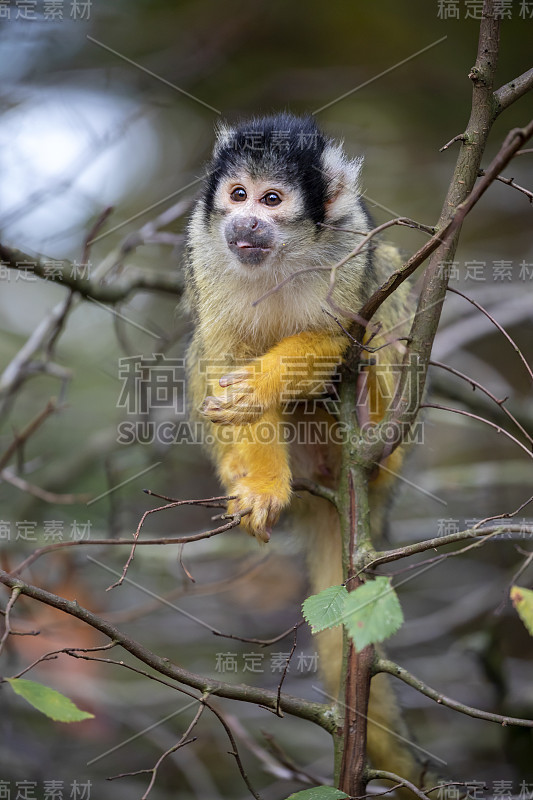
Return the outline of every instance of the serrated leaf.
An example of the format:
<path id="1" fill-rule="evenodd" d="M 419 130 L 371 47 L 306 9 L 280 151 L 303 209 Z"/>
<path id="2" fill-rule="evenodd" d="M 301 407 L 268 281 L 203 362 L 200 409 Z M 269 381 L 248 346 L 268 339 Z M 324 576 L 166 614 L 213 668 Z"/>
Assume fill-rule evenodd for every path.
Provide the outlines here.
<path id="1" fill-rule="evenodd" d="M 511 587 L 510 596 L 514 606 L 529 633 L 533 636 L 533 591 L 515 585 Z"/>
<path id="2" fill-rule="evenodd" d="M 345 597 L 343 620 L 357 650 L 361 651 L 367 645 L 381 642 L 396 632 L 401 626 L 403 622 L 403 613 L 396 593 L 391 584 L 390 578 L 379 576 L 373 580 L 369 580 L 350 593 Z"/>
<path id="3" fill-rule="evenodd" d="M 304 790 L 290 795 L 286 800 L 344 800 L 350 797 L 342 791 L 329 786 L 323 786 Z"/>
<path id="4" fill-rule="evenodd" d="M 10 684 L 16 694 L 22 697 L 35 708 L 53 720 L 63 722 L 75 722 L 95 717 L 93 714 L 81 710 L 67 697 L 55 690 L 39 683 L 28 680 L 15 678 L 5 678 L 6 682 Z"/>
<path id="5" fill-rule="evenodd" d="M 325 629 L 334 627 L 340 624 L 343 620 L 344 603 L 348 593 L 343 585 L 330 587 L 315 595 L 311 596 L 305 600 L 302 607 L 304 616 L 311 627 L 313 634 Z"/>

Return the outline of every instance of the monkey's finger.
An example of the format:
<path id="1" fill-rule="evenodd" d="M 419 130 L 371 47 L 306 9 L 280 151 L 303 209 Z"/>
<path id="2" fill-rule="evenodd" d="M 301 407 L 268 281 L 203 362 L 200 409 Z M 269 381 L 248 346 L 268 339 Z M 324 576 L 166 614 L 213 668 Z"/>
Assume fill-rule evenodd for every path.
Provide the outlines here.
<path id="1" fill-rule="evenodd" d="M 238 372 L 233 372 L 221 377 L 219 381 L 219 385 L 223 388 L 225 388 L 234 384 L 242 382 L 250 377 L 250 373 L 247 371 L 242 371 Z"/>
<path id="2" fill-rule="evenodd" d="M 212 396 L 207 396 L 204 400 L 199 410 L 201 414 L 208 416 L 214 412 L 218 412 L 222 411 L 222 405 L 220 399 Z"/>

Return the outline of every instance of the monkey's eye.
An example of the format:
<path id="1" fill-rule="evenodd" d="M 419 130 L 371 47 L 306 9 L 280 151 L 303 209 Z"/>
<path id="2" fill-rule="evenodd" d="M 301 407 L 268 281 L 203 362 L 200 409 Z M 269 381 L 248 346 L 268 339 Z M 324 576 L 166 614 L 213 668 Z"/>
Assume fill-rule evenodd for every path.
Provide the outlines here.
<path id="1" fill-rule="evenodd" d="M 275 192 L 268 192 L 261 200 L 264 204 L 270 207 L 278 206 L 282 202 L 281 198 L 279 194 Z"/>
<path id="2" fill-rule="evenodd" d="M 231 192 L 230 196 L 233 201 L 237 202 L 241 202 L 247 200 L 247 194 L 244 188 L 238 187 Z"/>

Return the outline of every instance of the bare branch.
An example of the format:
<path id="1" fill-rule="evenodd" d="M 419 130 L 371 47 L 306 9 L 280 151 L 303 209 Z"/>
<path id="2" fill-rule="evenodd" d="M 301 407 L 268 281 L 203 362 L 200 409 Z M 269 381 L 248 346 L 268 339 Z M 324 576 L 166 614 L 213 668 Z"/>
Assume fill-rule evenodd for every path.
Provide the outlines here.
<path id="1" fill-rule="evenodd" d="M 50 312 L 37 326 L 24 345 L 7 366 L 0 377 L 0 392 L 7 394 L 17 388 L 31 372 L 33 366 L 30 362 L 37 351 L 55 341 L 57 332 L 63 327 L 67 315 L 73 309 L 72 292 L 55 306 Z M 53 374 L 48 363 L 45 368 L 39 364 L 39 368 Z M 63 371 L 63 375 L 57 375 L 63 380 L 69 375 Z"/>
<path id="2" fill-rule="evenodd" d="M 122 584 L 126 576 L 129 567 L 134 558 L 136 546 L 144 522 L 149 515 L 167 509 L 185 505 L 192 505 L 201 504 L 206 501 L 182 500 L 178 500 L 156 508 L 147 510 L 142 516 L 134 535 L 130 554 L 124 566 L 121 577 L 114 583 L 107 588 L 108 591 Z M 221 526 L 208 532 L 188 537 L 188 541 L 196 541 L 200 539 L 208 538 L 236 527 L 240 524 L 242 517 L 250 510 L 245 510 L 227 517 L 231 517 L 228 522 Z M 178 544 L 184 544 L 186 540 L 181 540 Z"/>
<path id="3" fill-rule="evenodd" d="M 395 663 L 387 659 L 379 658 L 376 663 L 376 672 L 385 672 L 398 678 L 431 699 L 440 704 L 467 715 L 476 718 L 494 722 L 504 726 L 511 725 L 523 727 L 533 728 L 533 720 L 521 719 L 483 711 L 463 704 L 436 691 L 404 669 Z"/>
<path id="4" fill-rule="evenodd" d="M 337 270 L 360 253 L 367 244 L 377 235 L 387 228 L 397 225 L 403 225 L 416 228 L 427 232 L 432 229 L 421 225 L 408 218 L 401 217 L 390 220 L 376 227 L 366 234 L 361 234 L 363 237 L 356 247 L 344 257 L 332 266 L 319 266 L 304 268 L 296 271 L 278 283 L 273 287 L 262 295 L 252 303 L 254 307 L 267 298 L 278 291 L 285 285 L 296 277 L 306 273 L 315 272 L 326 271 L 330 272 L 330 286 L 326 300 L 331 303 L 331 295 L 335 282 Z"/>
<path id="5" fill-rule="evenodd" d="M 0 472 L 0 478 L 15 487 L 45 502 L 64 505 L 81 503 L 85 503 L 91 499 L 91 495 L 87 494 L 75 494 L 69 493 L 65 494 L 61 494 L 50 492 L 23 479 L 10 469 L 6 468 Z"/>
<path id="6" fill-rule="evenodd" d="M 6 642 L 10 634 L 12 633 L 10 621 L 10 613 L 21 592 L 21 591 L 16 585 L 12 590 L 10 597 L 5 610 L 5 627 L 4 632 L 0 640 L 0 654 L 3 649 Z M 278 699 L 278 705 L 279 703 L 279 697 Z"/>
<path id="7" fill-rule="evenodd" d="M 276 715 L 282 717 L 283 715 L 280 705 L 281 691 L 283 683 L 286 677 L 290 662 L 292 658 L 296 648 L 297 642 L 297 637 L 298 629 L 299 625 L 295 625 L 293 629 L 294 635 L 293 644 L 290 652 L 286 660 L 286 663 L 280 680 L 278 686 L 277 692 Z"/>
<path id="8" fill-rule="evenodd" d="M 411 791 L 420 800 L 431 800 L 428 796 L 411 782 L 391 772 L 382 770 L 372 770 L 374 769 L 368 771 L 368 780 L 380 779 L 393 781 L 399 787 L 403 786 Z M 360 796 L 354 800 L 360 800 Z"/>
<path id="9" fill-rule="evenodd" d="M 533 68 L 521 75 L 517 78 L 504 85 L 494 93 L 494 99 L 496 106 L 495 116 L 498 116 L 502 111 L 508 107 L 527 92 L 533 88 Z"/>
<path id="10" fill-rule="evenodd" d="M 11 443 L 0 457 L 0 470 L 4 469 L 11 459 L 20 448 L 33 434 L 43 423 L 47 418 L 57 410 L 57 404 L 56 400 L 52 398 L 48 402 L 45 408 L 32 420 L 28 424 L 20 433 L 16 433 Z"/>
<path id="11" fill-rule="evenodd" d="M 169 660 L 154 653 L 135 640 L 120 631 L 105 620 L 77 603 L 66 599 L 13 577 L 0 568 L 0 582 L 12 589 L 17 587 L 20 593 L 53 607 L 81 620 L 117 643 L 139 660 L 159 673 L 185 685 L 210 694 L 264 706 L 275 710 L 277 706 L 277 692 L 270 690 L 243 684 L 230 684 L 199 675 L 172 664 Z M 281 694 L 280 707 L 285 712 L 312 722 L 331 732 L 335 724 L 329 712 L 329 706 L 295 697 L 291 695 Z"/>
<path id="12" fill-rule="evenodd" d="M 533 203 L 533 192 L 515 183 L 514 178 L 506 178 L 500 175 L 495 179 L 509 186 L 526 195 L 531 203 Z M 485 175 L 485 171 L 481 169 L 478 173 L 481 178 Z M 518 155 L 518 152 L 515 154 Z"/>
<path id="13" fill-rule="evenodd" d="M 89 648 L 64 648 L 47 652 L 34 661 L 29 665 L 12 677 L 18 678 L 30 671 L 37 665 L 45 661 L 57 659 L 58 655 L 63 654 L 76 657 L 75 653 L 87 653 L 108 650 L 114 648 L 118 643 L 113 641 L 105 645 Z"/>
<path id="14" fill-rule="evenodd" d="M 533 445 L 533 438 L 523 426 L 516 417 L 506 406 L 507 397 L 500 400 L 490 391 L 477 381 L 454 368 L 441 362 L 430 360 L 429 364 L 444 370 L 460 378 L 471 385 L 473 389 L 478 389 L 490 399 L 519 429 L 529 442 Z M 468 399 L 461 396 L 464 401 L 468 403 Z M 441 388 L 439 383 L 438 389 Z"/>
<path id="15" fill-rule="evenodd" d="M 113 211 L 113 207 L 109 206 L 104 209 L 98 217 L 86 236 L 84 242 L 81 261 L 81 264 L 87 264 L 89 259 L 90 251 L 93 240 L 101 228 L 105 223 Z"/>
<path id="16" fill-rule="evenodd" d="M 308 491 L 311 495 L 323 498 L 336 507 L 336 495 L 334 491 L 309 479 L 303 478 L 297 478 L 293 480 L 291 484 L 293 491 Z"/>
<path id="17" fill-rule="evenodd" d="M 124 773 L 108 778 L 108 780 L 113 780 L 119 778 L 138 775 L 145 773 L 151 773 L 151 778 L 147 788 L 140 800 L 147 800 L 149 794 L 154 785 L 157 775 L 158 770 L 163 761 L 170 755 L 186 745 L 196 741 L 196 737 L 192 739 L 187 739 L 198 722 L 205 709 L 205 705 L 201 702 L 206 696 L 202 696 L 199 707 L 191 722 L 177 743 L 168 749 L 160 756 L 153 768 L 138 770 L 134 772 Z"/>
<path id="18" fill-rule="evenodd" d="M 487 526 L 481 529 L 474 527 L 463 531 L 459 531 L 449 534 L 387 551 L 377 552 L 374 558 L 366 564 L 365 571 L 374 568 L 381 564 L 391 562 L 433 549 L 457 543 L 468 539 L 485 536 L 489 534 L 498 534 L 512 533 L 523 534 L 527 532 L 533 533 L 533 526 L 526 526 L 517 524 Z"/>
<path id="19" fill-rule="evenodd" d="M 533 458 L 533 454 L 531 450 L 527 448 L 524 444 L 503 428 L 495 423 L 483 417 L 461 409 L 443 406 L 438 404 L 430 403 L 421 403 L 419 407 L 422 408 L 431 408 L 451 412 L 477 420 L 493 428 L 507 437 L 517 445 L 531 458 Z"/>
<path id="20" fill-rule="evenodd" d="M 13 269 L 28 271 L 30 262 L 32 272 L 44 279 L 67 287 L 85 297 L 104 303 L 115 304 L 125 300 L 135 291 L 157 291 L 170 294 L 179 298 L 183 292 L 183 279 L 180 273 L 152 274 L 148 273 L 132 272 L 129 278 L 107 284 L 102 284 L 90 279 L 77 276 L 73 264 L 67 260 L 54 260 L 54 270 L 51 274 L 45 263 L 46 259 L 40 256 L 31 256 L 19 250 L 0 244 L 0 260 Z"/>
<path id="21" fill-rule="evenodd" d="M 132 539 L 92 539 L 90 540 L 80 540 L 57 542 L 49 544 L 37 549 L 9 573 L 13 576 L 17 575 L 33 563 L 42 556 L 50 552 L 64 548 L 84 546 L 118 546 L 125 545 L 132 546 Z M 178 538 L 174 537 L 165 537 L 136 541 L 135 546 L 160 545 L 179 545 L 204 539 L 214 536 L 236 527 L 237 522 L 233 521 L 212 530 Z"/>
<path id="22" fill-rule="evenodd" d="M 523 129 L 514 129 L 508 135 L 498 153 L 485 172 L 484 176 L 472 189 L 462 202 L 457 205 L 452 213 L 446 208 L 447 221 L 444 225 L 437 229 L 437 233 L 399 269 L 395 271 L 369 299 L 359 311 L 359 315 L 368 322 L 382 304 L 427 258 L 439 248 L 444 250 L 463 223 L 464 219 L 505 166 L 511 159 L 524 141 L 528 140 L 533 134 L 533 120 Z M 362 331 L 358 331 L 354 334 L 357 338 L 362 339 Z"/>
<path id="23" fill-rule="evenodd" d="M 491 315 L 484 307 L 468 296 L 456 289 L 448 286 L 447 290 L 462 297 L 484 314 L 503 335 L 511 345 L 522 361 L 529 376 L 533 381 L 533 371 L 518 346 L 507 332 Z M 532 124 L 532 134 L 533 132 L 533 122 Z"/>
<path id="24" fill-rule="evenodd" d="M 294 633 L 297 629 L 303 625 L 305 621 L 303 619 L 277 636 L 270 639 L 261 639 L 241 636 L 234 634 L 223 633 L 217 630 L 213 630 L 214 635 L 225 638 L 235 639 L 242 642 L 256 644 L 263 647 L 266 647 L 276 643 L 287 637 L 290 633 Z"/>
<path id="25" fill-rule="evenodd" d="M 443 152 L 449 148 L 452 144 L 458 141 L 464 141 L 466 137 L 464 133 L 461 133 L 456 135 L 443 146 L 439 149 L 439 152 Z"/>

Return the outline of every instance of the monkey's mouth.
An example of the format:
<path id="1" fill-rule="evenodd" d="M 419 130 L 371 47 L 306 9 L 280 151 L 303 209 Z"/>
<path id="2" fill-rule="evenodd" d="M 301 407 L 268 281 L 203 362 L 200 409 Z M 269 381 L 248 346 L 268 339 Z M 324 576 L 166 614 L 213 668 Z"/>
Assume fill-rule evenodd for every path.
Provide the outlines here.
<path id="1" fill-rule="evenodd" d="M 228 242 L 229 249 L 234 253 L 242 263 L 249 264 L 257 264 L 262 262 L 271 250 L 272 249 L 259 242 L 244 240 L 234 240 Z"/>

